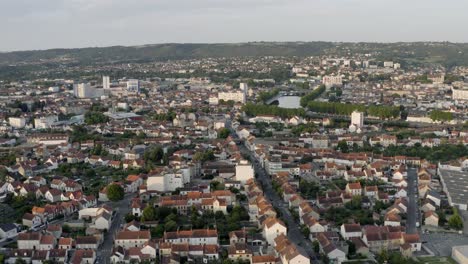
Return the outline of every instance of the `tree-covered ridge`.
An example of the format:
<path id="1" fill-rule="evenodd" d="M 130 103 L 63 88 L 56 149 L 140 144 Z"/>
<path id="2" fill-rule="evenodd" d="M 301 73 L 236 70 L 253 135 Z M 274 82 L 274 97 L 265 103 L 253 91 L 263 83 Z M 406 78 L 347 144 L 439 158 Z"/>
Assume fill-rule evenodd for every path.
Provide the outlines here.
<path id="1" fill-rule="evenodd" d="M 323 42 L 248 42 L 250 43 L 222 44 L 177 44 L 173 43 L 126 47 L 126 46 L 99 47 L 72 49 L 58 49 L 10 52 L 0 53 L 0 65 L 8 65 L 26 62 L 37 62 L 41 61 L 73 63 L 104 63 L 121 61 L 145 62 L 157 60 L 216 57 L 271 56 L 314 56 L 328 54 L 342 55 L 352 53 L 359 54 L 372 53 L 377 54 L 377 59 L 384 60 L 393 60 L 404 61 L 408 64 L 434 62 L 449 67 L 461 65 L 468 66 L 468 44 L 464 43 L 432 42 L 384 43 L 345 43 Z"/>

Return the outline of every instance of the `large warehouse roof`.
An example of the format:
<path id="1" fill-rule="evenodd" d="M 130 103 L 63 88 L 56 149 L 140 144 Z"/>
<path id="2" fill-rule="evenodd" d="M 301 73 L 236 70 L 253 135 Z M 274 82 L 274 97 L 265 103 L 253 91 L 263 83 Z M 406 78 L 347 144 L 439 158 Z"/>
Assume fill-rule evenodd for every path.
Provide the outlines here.
<path id="1" fill-rule="evenodd" d="M 444 189 L 447 193 L 451 205 L 455 204 L 461 206 L 465 211 L 468 204 L 468 171 L 457 171 L 451 170 L 439 169 L 440 174 L 442 182 Z"/>

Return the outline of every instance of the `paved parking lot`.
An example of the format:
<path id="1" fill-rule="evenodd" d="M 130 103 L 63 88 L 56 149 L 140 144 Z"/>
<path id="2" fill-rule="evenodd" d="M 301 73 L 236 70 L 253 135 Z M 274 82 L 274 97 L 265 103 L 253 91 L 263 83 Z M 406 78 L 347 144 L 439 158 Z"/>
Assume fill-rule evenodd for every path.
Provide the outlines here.
<path id="1" fill-rule="evenodd" d="M 468 245 L 468 236 L 456 234 L 440 233 L 434 233 L 430 234 L 422 234 L 421 237 L 423 242 L 426 241 L 423 245 L 430 249 L 435 255 L 440 256 L 451 256 L 452 247 L 462 245 Z"/>

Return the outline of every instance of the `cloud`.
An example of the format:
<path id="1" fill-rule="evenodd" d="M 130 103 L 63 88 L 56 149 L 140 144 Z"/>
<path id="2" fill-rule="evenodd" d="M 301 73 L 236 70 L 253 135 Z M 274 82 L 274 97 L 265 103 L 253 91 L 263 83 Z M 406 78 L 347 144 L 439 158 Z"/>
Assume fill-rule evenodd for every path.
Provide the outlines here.
<path id="1" fill-rule="evenodd" d="M 405 41 L 430 40 L 468 41 L 468 35 L 462 33 L 468 23 L 468 17 L 463 13 L 468 7 L 468 2 L 453 0 L 441 1 L 433 0 L 241 0 L 41 0 L 8 0 L 0 2 L 0 23 L 5 26 L 0 27 L 0 34 L 4 37 L 0 43 L 0 50 L 42 49 L 60 47 L 75 47 L 121 45 L 133 45 L 169 42 L 239 42 L 263 40 L 278 41 L 310 40 L 351 41 Z"/>

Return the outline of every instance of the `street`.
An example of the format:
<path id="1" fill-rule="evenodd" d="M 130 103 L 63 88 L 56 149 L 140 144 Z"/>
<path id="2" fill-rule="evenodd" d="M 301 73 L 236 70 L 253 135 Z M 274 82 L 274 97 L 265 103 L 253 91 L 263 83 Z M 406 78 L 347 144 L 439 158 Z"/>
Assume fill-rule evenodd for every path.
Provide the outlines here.
<path id="1" fill-rule="evenodd" d="M 97 253 L 97 259 L 96 263 L 110 263 L 110 258 L 112 253 L 114 242 L 114 236 L 120 229 L 121 224 L 124 223 L 123 219 L 131 210 L 130 201 L 136 196 L 133 194 L 126 194 L 124 199 L 118 202 L 114 202 L 108 203 L 113 209 L 115 212 L 110 230 L 108 230 L 104 237 L 104 240 Z"/>
<path id="2" fill-rule="evenodd" d="M 417 222 L 420 222 L 420 212 L 418 204 L 419 197 L 418 192 L 418 182 L 417 169 L 409 166 L 407 173 L 408 188 L 407 186 L 408 194 L 408 204 L 407 215 L 406 228 L 406 232 L 410 234 L 414 234 L 418 232 Z"/>
<path id="3" fill-rule="evenodd" d="M 242 144 L 239 148 L 242 154 L 249 156 L 252 161 L 254 161 L 253 164 L 255 172 L 258 173 L 258 181 L 262 184 L 263 188 L 264 194 L 270 201 L 274 207 L 279 209 L 283 219 L 288 228 L 288 233 L 287 235 L 290 240 L 295 243 L 302 247 L 311 258 L 312 259 L 317 258 L 310 240 L 305 238 L 300 229 L 299 223 L 296 222 L 287 207 L 284 206 L 283 201 L 275 191 L 273 190 L 271 180 L 264 169 L 258 164 L 250 151 Z M 310 263 L 314 263 L 313 261 Z"/>

